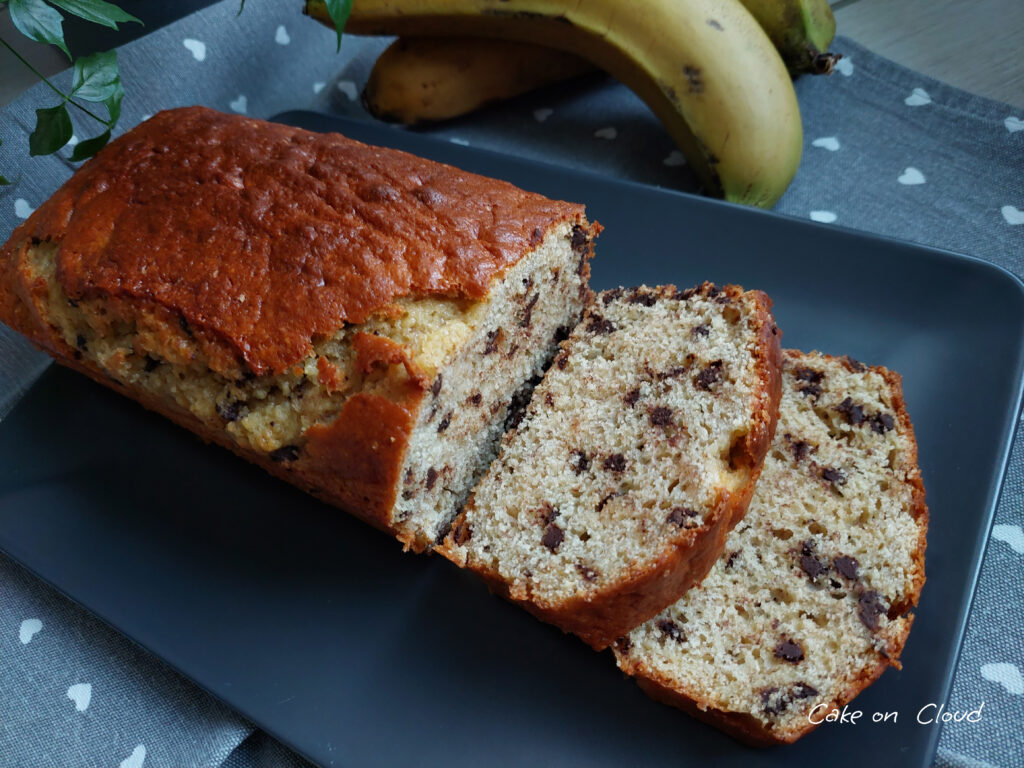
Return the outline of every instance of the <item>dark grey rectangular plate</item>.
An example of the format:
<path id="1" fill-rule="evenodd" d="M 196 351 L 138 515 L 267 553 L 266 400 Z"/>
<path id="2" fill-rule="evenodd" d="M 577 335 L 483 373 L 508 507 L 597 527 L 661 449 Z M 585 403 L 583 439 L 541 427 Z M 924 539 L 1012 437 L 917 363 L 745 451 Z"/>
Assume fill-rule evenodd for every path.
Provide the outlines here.
<path id="1" fill-rule="evenodd" d="M 762 288 L 772 295 L 786 346 L 844 354 L 901 371 L 916 429 L 931 515 L 926 585 L 900 673 L 892 669 L 855 701 L 859 710 L 900 712 L 897 724 L 825 725 L 792 747 L 755 751 L 646 697 L 617 671 L 610 653 L 599 654 L 498 599 L 439 558 L 406 556 L 395 542 L 73 373 L 51 368 L 0 426 L 0 548 L 295 749 L 323 765 L 699 765 L 746 766 L 931 764 L 939 729 L 914 723 L 919 708 L 946 699 L 1019 408 L 1024 360 L 1024 292 L 1016 278 L 979 260 L 445 143 L 405 131 L 307 113 L 287 113 L 280 120 L 399 148 L 519 184 L 550 196 L 582 202 L 606 226 L 593 267 L 593 286 L 672 282 L 684 287 L 707 279 Z"/>

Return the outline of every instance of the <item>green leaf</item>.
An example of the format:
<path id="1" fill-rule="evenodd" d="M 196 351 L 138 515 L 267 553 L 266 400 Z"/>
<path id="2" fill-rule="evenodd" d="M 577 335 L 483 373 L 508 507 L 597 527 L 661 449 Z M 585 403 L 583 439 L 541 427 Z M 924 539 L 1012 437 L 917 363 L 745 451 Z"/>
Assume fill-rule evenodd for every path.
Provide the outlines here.
<path id="1" fill-rule="evenodd" d="M 71 137 L 73 132 L 72 124 L 64 103 L 51 108 L 36 110 L 37 121 L 35 129 L 29 137 L 30 156 L 51 154 L 67 144 Z"/>
<path id="2" fill-rule="evenodd" d="M 70 96 L 91 102 L 103 102 L 114 93 L 120 82 L 116 51 L 95 53 L 91 55 L 77 59 L 74 63 L 73 84 Z"/>
<path id="3" fill-rule="evenodd" d="M 118 22 L 133 22 L 143 24 L 140 20 L 122 10 L 117 6 L 102 0 L 49 0 L 52 4 L 63 9 L 72 14 L 88 21 L 117 30 Z"/>
<path id="4" fill-rule="evenodd" d="M 111 131 L 108 130 L 98 136 L 78 143 L 75 147 L 70 158 L 71 162 L 78 162 L 84 160 L 93 156 L 108 143 L 111 137 Z"/>
<path id="5" fill-rule="evenodd" d="M 344 28 L 352 9 L 353 0 L 325 0 L 325 6 L 337 33 L 337 50 L 340 51 L 341 42 Z"/>
<path id="6" fill-rule="evenodd" d="M 12 183 L 3 176 L 4 175 L 0 175 L 0 186 L 4 186 Z"/>
<path id="7" fill-rule="evenodd" d="M 113 128 L 118 121 L 121 114 L 121 106 L 124 95 L 123 87 L 119 79 L 112 94 L 103 102 L 107 108 L 109 116 L 109 127 Z"/>
<path id="8" fill-rule="evenodd" d="M 17 29 L 25 36 L 34 41 L 58 46 L 70 59 L 71 55 L 65 43 L 62 26 L 63 18 L 59 12 L 45 4 L 42 0 L 10 0 L 8 5 L 12 22 Z"/>

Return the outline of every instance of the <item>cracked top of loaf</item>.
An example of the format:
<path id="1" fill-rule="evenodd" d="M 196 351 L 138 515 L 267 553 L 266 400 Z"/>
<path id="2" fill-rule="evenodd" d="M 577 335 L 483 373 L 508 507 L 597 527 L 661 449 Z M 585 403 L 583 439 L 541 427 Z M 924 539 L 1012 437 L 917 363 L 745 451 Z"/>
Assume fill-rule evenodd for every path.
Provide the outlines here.
<path id="1" fill-rule="evenodd" d="M 0 256 L 0 269 L 14 269 L 14 251 L 44 242 L 58 243 L 57 277 L 71 302 L 100 298 L 128 321 L 138 312 L 164 317 L 161 345 L 199 342 L 214 370 L 225 373 L 246 369 L 258 375 L 283 373 L 309 355 L 315 341 L 380 313 L 401 312 L 394 302 L 403 297 L 433 296 L 474 300 L 485 298 L 492 282 L 539 242 L 549 228 L 562 221 L 583 222 L 583 206 L 561 202 L 399 151 L 366 145 L 337 134 L 322 134 L 197 107 L 164 111 L 117 139 L 84 166 L 13 234 Z M 9 296 L 0 298 L 0 316 L 15 320 L 27 311 Z"/>

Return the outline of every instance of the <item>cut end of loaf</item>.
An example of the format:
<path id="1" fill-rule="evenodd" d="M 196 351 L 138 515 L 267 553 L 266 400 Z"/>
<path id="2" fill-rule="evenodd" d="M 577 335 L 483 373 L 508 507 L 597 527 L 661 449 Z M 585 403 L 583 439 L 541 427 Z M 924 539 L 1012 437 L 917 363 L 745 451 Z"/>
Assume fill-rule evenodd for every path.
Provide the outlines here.
<path id="1" fill-rule="evenodd" d="M 807 717 L 815 706 L 822 713 L 843 705 L 898 660 L 913 618 L 906 612 L 916 604 L 924 581 L 924 556 L 927 515 L 912 429 L 904 404 L 898 376 L 882 368 L 868 368 L 850 359 L 789 351 L 785 357 L 782 400 L 776 435 L 746 518 L 731 532 L 722 555 L 700 587 L 618 641 L 615 650 L 620 668 L 636 677 L 646 691 L 752 743 L 792 742 L 814 727 Z"/>
<path id="2" fill-rule="evenodd" d="M 575 633 L 599 648 L 661 609 L 702 577 L 719 553 L 728 529 L 742 516 L 772 432 L 779 397 L 778 335 L 764 294 L 708 285 L 680 292 L 672 286 L 607 291 L 599 295 L 565 343 L 529 403 L 521 422 L 503 441 L 501 455 L 482 480 L 442 549 L 447 557 L 481 574 L 493 588 L 546 620 Z"/>

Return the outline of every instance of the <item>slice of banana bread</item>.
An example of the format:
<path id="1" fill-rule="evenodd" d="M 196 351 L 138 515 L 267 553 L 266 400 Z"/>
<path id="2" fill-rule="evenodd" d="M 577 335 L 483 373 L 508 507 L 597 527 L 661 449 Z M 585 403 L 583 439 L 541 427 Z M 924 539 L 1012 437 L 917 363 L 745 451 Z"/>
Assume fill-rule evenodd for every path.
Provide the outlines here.
<path id="1" fill-rule="evenodd" d="M 436 542 L 495 453 L 511 401 L 539 373 L 582 310 L 596 225 L 588 224 L 581 206 L 556 201 L 405 153 L 200 108 L 165 111 L 121 137 L 86 164 L 15 232 L 0 254 L 0 318 L 67 364 L 305 489 L 393 533 L 414 549 Z"/>
<path id="2" fill-rule="evenodd" d="M 791 742 L 813 729 L 809 714 L 819 723 L 832 708 L 843 706 L 898 660 L 913 619 L 908 610 L 916 604 L 923 584 L 927 512 L 911 423 L 905 408 L 899 375 L 882 368 L 867 368 L 851 359 L 787 351 L 784 358 L 783 393 L 776 435 L 746 518 L 729 535 L 723 555 L 702 583 L 660 614 L 615 643 L 617 663 L 653 697 L 674 705 L 752 744 Z"/>
<path id="3" fill-rule="evenodd" d="M 673 286 L 607 291 L 599 295 L 557 355 L 515 427 L 504 439 L 499 457 L 476 488 L 441 550 L 450 560 L 481 575 L 493 590 L 600 649 L 662 609 L 704 576 L 720 553 L 728 530 L 743 516 L 773 434 L 780 391 L 779 335 L 765 294 L 706 285 L 680 292 Z"/>

